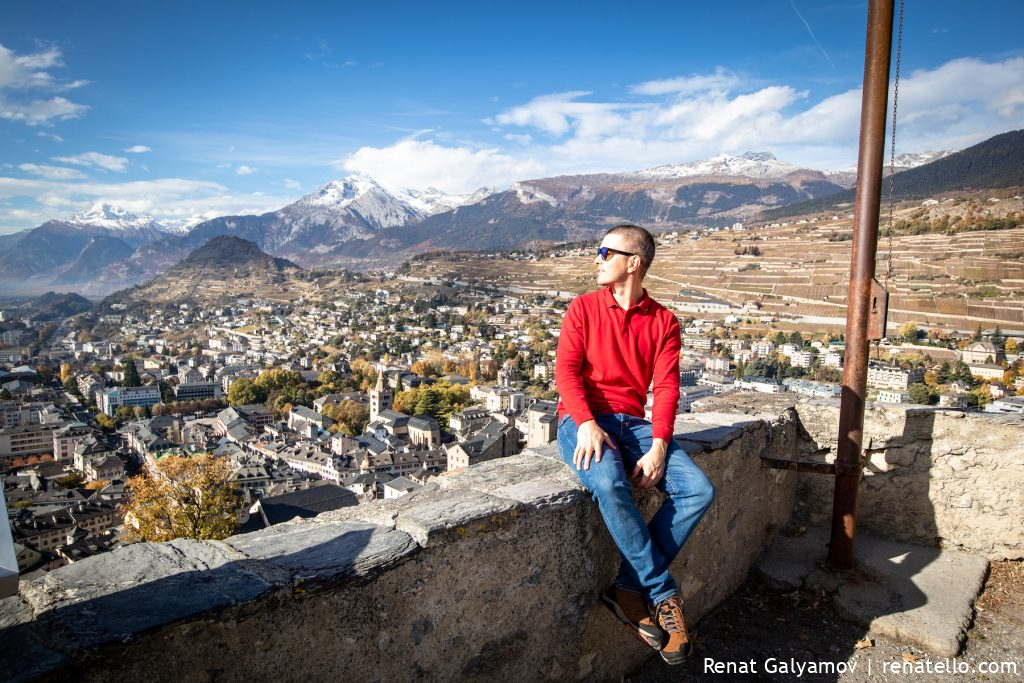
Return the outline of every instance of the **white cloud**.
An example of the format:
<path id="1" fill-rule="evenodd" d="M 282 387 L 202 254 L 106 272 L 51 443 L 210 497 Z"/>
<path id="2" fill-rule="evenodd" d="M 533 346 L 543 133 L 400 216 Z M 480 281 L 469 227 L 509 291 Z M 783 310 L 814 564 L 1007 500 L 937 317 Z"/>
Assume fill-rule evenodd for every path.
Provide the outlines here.
<path id="1" fill-rule="evenodd" d="M 509 133 L 502 136 L 506 139 L 521 145 L 527 145 L 533 142 L 533 137 L 528 134 L 519 134 Z"/>
<path id="2" fill-rule="evenodd" d="M 126 171 L 128 164 L 128 158 L 108 155 L 96 152 L 88 152 L 74 156 L 54 157 L 55 161 L 76 165 L 94 167 L 109 171 L 122 172 Z"/>
<path id="3" fill-rule="evenodd" d="M 82 179 L 87 178 L 85 174 L 75 169 L 45 165 L 40 165 L 29 163 L 24 163 L 19 166 L 20 169 L 33 175 L 51 180 L 65 180 Z"/>
<path id="4" fill-rule="evenodd" d="M 152 151 L 150 147 L 142 145 L 134 145 L 122 150 L 126 153 L 135 154 L 140 154 L 150 152 Z"/>
<path id="5" fill-rule="evenodd" d="M 689 161 L 724 152 L 769 151 L 792 163 L 825 169 L 848 167 L 856 161 L 861 92 L 857 88 L 816 100 L 813 92 L 801 91 L 788 84 L 756 84 L 720 67 L 712 73 L 643 82 L 628 89 L 640 99 L 623 102 L 580 101 L 590 95 L 580 91 L 541 96 L 484 120 L 521 147 L 517 152 L 554 173 L 622 170 Z M 967 147 L 1000 132 L 1024 126 L 1024 57 L 992 62 L 967 57 L 911 73 L 901 80 L 897 144 L 903 152 Z M 550 143 L 521 137 L 536 131 L 557 139 Z"/>
<path id="6" fill-rule="evenodd" d="M 469 192 L 484 186 L 505 186 L 517 179 L 535 177 L 544 171 L 544 167 L 534 160 L 518 158 L 502 153 L 496 148 L 479 148 L 442 146 L 431 140 L 406 139 L 390 147 L 363 147 L 333 165 L 346 171 L 366 173 L 385 186 L 393 188 L 407 187 L 418 188 L 435 187 L 450 192 Z"/>
<path id="7" fill-rule="evenodd" d="M 32 90 L 64 91 L 78 88 L 88 83 L 83 80 L 63 82 L 54 77 L 48 70 L 63 66 L 62 55 L 57 48 L 51 47 L 37 53 L 19 55 L 0 44 L 0 118 L 22 122 L 32 126 L 51 125 L 55 121 L 78 118 L 88 110 L 87 106 L 72 102 L 63 97 L 57 96 L 48 99 L 32 98 L 27 99 L 22 96 Z"/>
<path id="8" fill-rule="evenodd" d="M 23 122 L 30 126 L 51 125 L 53 121 L 67 120 L 78 118 L 87 111 L 89 107 L 72 102 L 62 97 L 58 96 L 47 100 L 35 100 L 26 103 L 10 101 L 0 97 L 0 117 L 9 120 Z"/>
<path id="9" fill-rule="evenodd" d="M 579 98 L 590 95 L 588 91 L 569 91 L 535 98 L 525 105 L 510 108 L 485 122 L 524 127 L 535 127 L 548 134 L 559 137 L 567 134 L 574 125 L 585 127 L 591 126 L 603 119 L 603 124 L 594 127 L 605 127 L 610 119 L 622 120 L 616 115 L 616 111 L 632 106 L 627 105 L 579 102 Z"/>
<path id="10" fill-rule="evenodd" d="M 287 189 L 295 190 L 301 188 L 301 183 L 295 180 L 286 177 L 283 181 L 283 186 Z"/>
<path id="11" fill-rule="evenodd" d="M 61 136 L 43 131 L 38 131 L 36 136 L 45 138 L 50 139 L 58 143 L 62 143 L 65 141 Z"/>
<path id="12" fill-rule="evenodd" d="M 236 175 L 250 175 L 256 172 L 256 169 L 244 164 L 237 167 L 235 171 Z"/>
<path id="13" fill-rule="evenodd" d="M 675 94 L 680 95 L 711 91 L 727 91 L 734 90 L 742 84 L 742 79 L 736 74 L 722 67 L 717 67 L 714 74 L 697 75 L 650 81 L 630 86 L 629 91 L 634 94 L 643 95 L 656 95 Z"/>

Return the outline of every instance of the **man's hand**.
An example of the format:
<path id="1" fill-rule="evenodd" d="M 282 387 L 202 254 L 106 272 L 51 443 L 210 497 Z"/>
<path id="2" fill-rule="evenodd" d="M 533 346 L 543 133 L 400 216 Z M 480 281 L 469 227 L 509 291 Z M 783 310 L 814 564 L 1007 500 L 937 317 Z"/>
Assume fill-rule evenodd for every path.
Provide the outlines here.
<path id="1" fill-rule="evenodd" d="M 638 461 L 632 475 L 632 483 L 639 488 L 644 489 L 655 486 L 661 479 L 664 474 L 667 448 L 667 444 L 663 439 L 654 438 L 652 448 L 642 457 Z"/>
<path id="2" fill-rule="evenodd" d="M 606 444 L 610 449 L 617 450 L 616 446 L 609 435 L 597 425 L 596 421 L 592 419 L 585 422 L 580 425 L 577 432 L 577 443 L 573 456 L 573 462 L 577 469 L 588 470 L 593 457 L 599 463 L 602 456 L 602 444 Z"/>

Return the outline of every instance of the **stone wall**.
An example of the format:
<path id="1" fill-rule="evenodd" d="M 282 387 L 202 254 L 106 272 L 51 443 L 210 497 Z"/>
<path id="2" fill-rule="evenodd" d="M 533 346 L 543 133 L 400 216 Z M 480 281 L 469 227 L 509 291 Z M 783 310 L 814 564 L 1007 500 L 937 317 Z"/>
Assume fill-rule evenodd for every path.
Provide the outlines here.
<path id="1" fill-rule="evenodd" d="M 1019 417 L 871 403 L 866 411 L 864 432 L 865 466 L 858 502 L 858 528 L 869 529 L 891 539 L 960 548 L 995 560 L 1024 558 L 1024 422 Z M 834 457 L 838 431 L 838 400 L 800 401 L 795 407 L 809 439 L 803 446 L 804 452 L 825 449 Z M 831 518 L 833 479 L 821 475 L 801 474 L 802 495 L 817 520 Z"/>
<path id="2" fill-rule="evenodd" d="M 558 459 L 553 445 L 450 474 L 415 494 L 215 542 L 178 541 L 130 546 L 62 568 L 22 586 L 21 596 L 0 601 L 0 657 L 3 679 L 197 681 L 424 680 L 617 680 L 652 655 L 599 605 L 596 595 L 613 580 L 617 556 L 593 501 L 579 487 L 575 474 Z M 794 508 L 797 474 L 761 468 L 759 455 L 791 456 L 797 448 L 799 431 L 794 410 L 765 415 L 698 415 L 677 422 L 681 440 L 716 485 L 717 499 L 672 568 L 683 590 L 687 619 L 694 623 L 733 592 Z M 648 513 L 657 501 L 648 496 L 641 504 Z"/>

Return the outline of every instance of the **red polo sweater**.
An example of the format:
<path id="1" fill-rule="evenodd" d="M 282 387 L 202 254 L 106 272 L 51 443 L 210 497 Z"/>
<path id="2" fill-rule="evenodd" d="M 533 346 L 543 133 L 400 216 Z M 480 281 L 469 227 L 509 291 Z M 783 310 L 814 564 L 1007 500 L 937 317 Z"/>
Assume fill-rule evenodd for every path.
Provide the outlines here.
<path id="1" fill-rule="evenodd" d="M 578 297 L 572 301 L 563 320 L 556 358 L 556 384 L 561 397 L 558 407 L 559 420 L 567 412 L 578 425 L 600 414 L 624 413 L 644 418 L 648 386 L 653 382 L 654 401 L 652 415 L 653 437 L 667 440 L 672 437 L 679 396 L 679 357 L 681 345 L 680 325 L 672 313 L 649 297 L 646 291 L 637 305 L 625 311 L 618 305 L 608 287 Z"/>

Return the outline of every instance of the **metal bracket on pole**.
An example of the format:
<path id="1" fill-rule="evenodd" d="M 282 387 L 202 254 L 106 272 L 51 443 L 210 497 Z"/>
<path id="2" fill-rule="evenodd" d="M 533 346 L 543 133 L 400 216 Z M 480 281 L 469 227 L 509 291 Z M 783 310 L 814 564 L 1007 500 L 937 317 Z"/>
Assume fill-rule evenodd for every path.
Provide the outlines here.
<path id="1" fill-rule="evenodd" d="M 871 288 L 871 300 L 868 319 L 867 341 L 878 341 L 886 337 L 888 304 L 889 294 L 882 284 L 873 278 Z"/>

